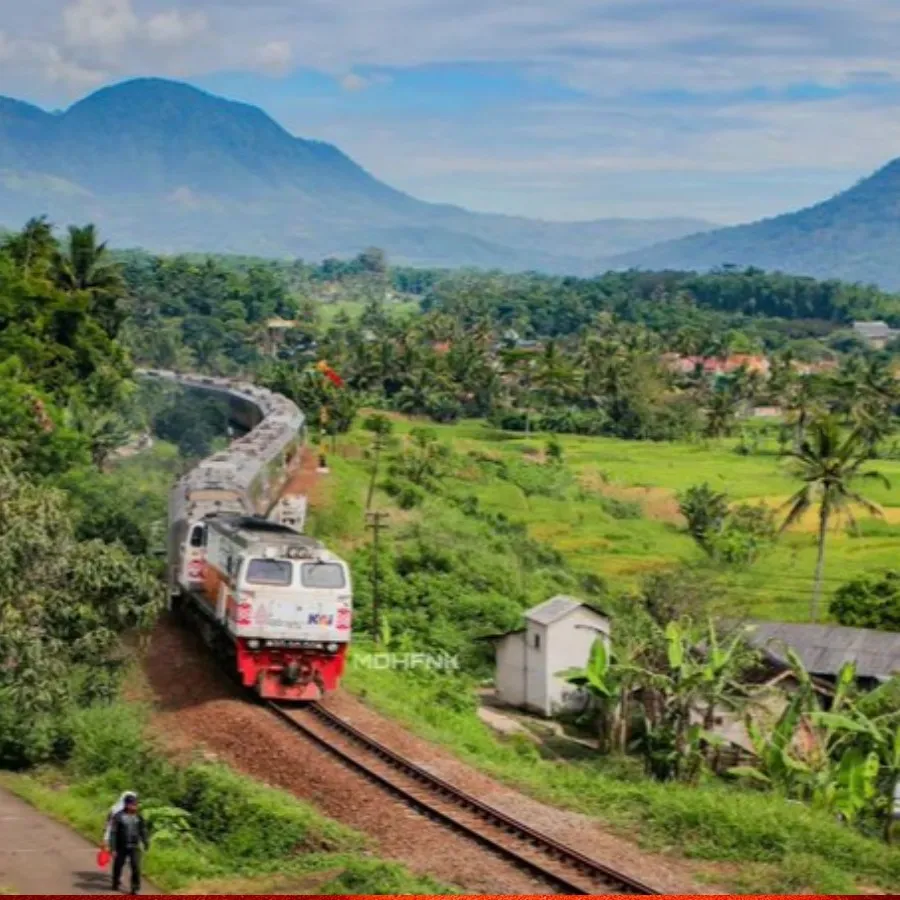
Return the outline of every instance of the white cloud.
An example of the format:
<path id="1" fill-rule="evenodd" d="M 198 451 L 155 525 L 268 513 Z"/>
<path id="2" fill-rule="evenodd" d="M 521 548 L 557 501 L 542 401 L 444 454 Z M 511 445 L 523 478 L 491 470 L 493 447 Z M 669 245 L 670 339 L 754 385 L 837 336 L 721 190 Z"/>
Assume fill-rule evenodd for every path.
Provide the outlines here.
<path id="1" fill-rule="evenodd" d="M 40 54 L 44 59 L 42 70 L 45 77 L 51 84 L 61 86 L 69 96 L 75 96 L 87 90 L 100 86 L 108 77 L 108 73 L 102 70 L 83 66 L 76 62 L 65 58 L 57 48 L 52 46 L 45 46 Z"/>
<path id="2" fill-rule="evenodd" d="M 130 0 L 77 0 L 63 10 L 63 19 L 66 41 L 70 46 L 88 49 L 103 49 L 121 46 L 138 29 L 139 21 L 132 8 Z"/>
<path id="3" fill-rule="evenodd" d="M 47 98 L 49 104 L 107 81 L 145 73 L 196 79 L 218 72 L 260 72 L 279 78 L 298 66 L 322 71 L 345 90 L 341 97 L 285 99 L 279 87 L 248 78 L 244 99 L 260 103 L 301 134 L 332 140 L 377 174 L 399 187 L 437 199 L 490 205 L 494 200 L 512 211 L 584 216 L 616 202 L 647 213 L 694 211 L 734 218 L 804 202 L 826 182 L 838 187 L 900 152 L 900 101 L 864 95 L 812 102 L 785 97 L 778 102 L 739 96 L 760 86 L 775 91 L 802 84 L 846 86 L 862 80 L 900 83 L 900 5 L 894 0 L 663 0 L 425 0 L 379 0 L 376 12 L 359 0 L 137 0 L 2 0 L 4 38 L 0 35 L 0 93 Z M 497 106 L 456 107 L 443 115 L 429 114 L 427 105 L 377 106 L 354 95 L 414 66 L 442 64 L 493 64 L 575 89 L 581 96 L 529 102 L 527 89 Z M 806 181 L 786 172 L 826 173 Z"/>
<path id="4" fill-rule="evenodd" d="M 280 75 L 285 73 L 289 70 L 293 57 L 293 50 L 291 45 L 288 41 L 280 40 L 272 40 L 258 47 L 253 55 L 253 62 L 256 67 L 267 73 L 274 75 Z"/>
<path id="5" fill-rule="evenodd" d="M 149 18 L 144 26 L 147 36 L 152 42 L 160 44 L 176 44 L 185 42 L 205 32 L 208 27 L 208 20 L 206 14 L 201 11 L 184 12 L 174 9 L 156 14 Z"/>
<path id="6" fill-rule="evenodd" d="M 370 80 L 351 72 L 343 76 L 340 80 L 340 85 L 344 90 L 352 92 L 364 90 L 370 85 Z"/>

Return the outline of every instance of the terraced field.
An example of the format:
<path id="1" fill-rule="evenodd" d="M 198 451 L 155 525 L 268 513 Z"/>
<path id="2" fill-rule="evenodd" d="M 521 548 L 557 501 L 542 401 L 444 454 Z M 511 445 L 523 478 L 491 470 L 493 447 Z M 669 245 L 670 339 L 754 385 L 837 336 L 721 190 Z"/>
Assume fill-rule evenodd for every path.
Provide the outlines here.
<path id="1" fill-rule="evenodd" d="M 737 453 L 737 438 L 702 445 L 621 441 L 617 439 L 561 436 L 563 461 L 572 483 L 557 496 L 529 495 L 512 482 L 473 478 L 466 487 L 477 496 L 481 507 L 527 523 L 530 534 L 560 550 L 565 556 L 619 588 L 636 584 L 643 574 L 680 561 L 703 563 L 703 556 L 685 533 L 678 510 L 677 492 L 704 481 L 736 500 L 781 506 L 799 485 L 790 475 L 790 463 L 779 458 L 775 443 L 762 443 L 754 456 Z M 721 576 L 738 608 L 761 617 L 803 621 L 807 614 L 815 560 L 815 516 L 813 512 L 781 538 L 774 550 L 748 569 L 724 571 Z M 880 461 L 872 466 L 890 478 L 891 489 L 869 481 L 862 489 L 866 496 L 882 505 L 885 517 L 877 519 L 861 514 L 856 532 L 842 523 L 829 535 L 825 575 L 826 595 L 852 576 L 897 565 L 900 534 L 900 461 Z M 510 460 L 541 460 L 548 435 L 526 436 L 497 431 L 480 422 L 467 421 L 450 426 L 431 426 L 459 454 L 474 451 Z M 395 430 L 400 435 L 419 424 L 397 416 Z M 355 432 L 348 440 L 360 445 L 369 441 L 364 432 Z"/>

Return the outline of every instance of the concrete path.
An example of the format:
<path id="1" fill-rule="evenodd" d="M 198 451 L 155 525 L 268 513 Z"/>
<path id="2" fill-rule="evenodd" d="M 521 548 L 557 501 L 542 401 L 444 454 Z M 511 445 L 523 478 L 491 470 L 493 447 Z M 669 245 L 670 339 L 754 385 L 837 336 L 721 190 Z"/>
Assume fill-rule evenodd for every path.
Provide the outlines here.
<path id="1" fill-rule="evenodd" d="M 49 818 L 10 793 L 0 787 L 0 894 L 75 895 L 110 893 L 110 869 L 100 870 L 96 866 L 97 847 L 66 826 Z M 157 894 L 159 890 L 145 882 L 142 886 L 142 894 Z M 122 880 L 128 888 L 128 870 Z"/>

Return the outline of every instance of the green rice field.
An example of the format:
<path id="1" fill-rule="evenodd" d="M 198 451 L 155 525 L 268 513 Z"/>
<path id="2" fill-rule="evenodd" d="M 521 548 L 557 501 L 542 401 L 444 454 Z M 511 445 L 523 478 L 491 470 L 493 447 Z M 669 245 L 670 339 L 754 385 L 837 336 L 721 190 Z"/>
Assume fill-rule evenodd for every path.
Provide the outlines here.
<path id="1" fill-rule="evenodd" d="M 644 574 L 682 562 L 706 565 L 705 557 L 686 533 L 678 510 L 677 492 L 704 481 L 737 501 L 765 503 L 777 509 L 799 487 L 790 474 L 790 462 L 778 457 L 777 446 L 763 443 L 754 455 L 739 455 L 737 438 L 702 444 L 634 442 L 610 438 L 559 436 L 565 466 L 573 480 L 562 496 L 528 496 L 512 482 L 475 478 L 465 487 L 478 497 L 480 507 L 526 523 L 531 536 L 555 547 L 580 569 L 597 574 L 614 590 L 633 587 Z M 780 537 L 776 547 L 747 569 L 717 569 L 736 612 L 762 618 L 802 621 L 808 617 L 816 552 L 815 518 L 814 513 Z M 871 463 L 892 482 L 889 490 L 875 481 L 862 483 L 860 491 L 883 507 L 884 516 L 876 519 L 860 511 L 856 530 L 839 522 L 829 535 L 826 554 L 825 599 L 842 583 L 858 575 L 900 565 L 900 460 Z M 503 433 L 479 421 L 466 421 L 449 426 L 428 425 L 460 455 L 472 451 L 504 458 L 540 461 L 549 435 Z M 401 435 L 421 423 L 395 416 L 395 434 Z M 360 429 L 343 441 L 362 448 L 370 437 Z M 363 476 L 365 461 L 350 466 Z"/>

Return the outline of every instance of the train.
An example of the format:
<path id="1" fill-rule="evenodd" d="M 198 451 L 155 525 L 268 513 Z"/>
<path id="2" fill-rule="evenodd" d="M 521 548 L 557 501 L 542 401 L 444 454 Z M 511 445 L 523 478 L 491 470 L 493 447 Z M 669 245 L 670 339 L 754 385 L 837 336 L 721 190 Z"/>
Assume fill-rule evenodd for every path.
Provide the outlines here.
<path id="1" fill-rule="evenodd" d="M 194 627 L 209 648 L 243 684 L 265 700 L 316 702 L 339 687 L 351 638 L 353 609 L 351 572 L 346 562 L 304 532 L 306 503 L 303 497 L 281 496 L 306 447 L 306 416 L 288 398 L 239 380 L 143 368 L 136 374 L 216 396 L 227 402 L 229 419 L 245 432 L 225 449 L 203 460 L 173 486 L 168 502 L 167 577 L 170 610 Z"/>

